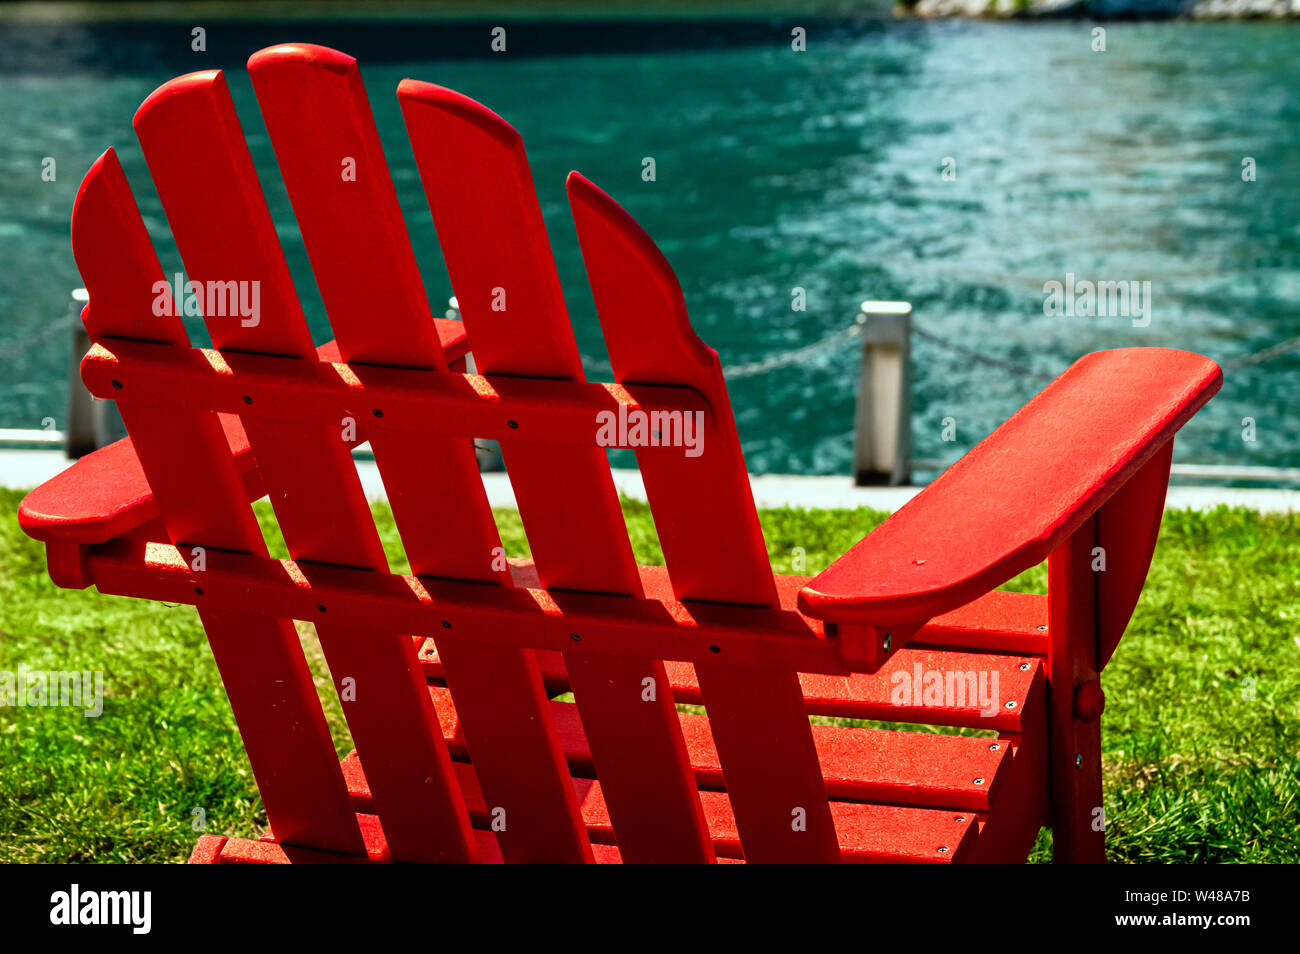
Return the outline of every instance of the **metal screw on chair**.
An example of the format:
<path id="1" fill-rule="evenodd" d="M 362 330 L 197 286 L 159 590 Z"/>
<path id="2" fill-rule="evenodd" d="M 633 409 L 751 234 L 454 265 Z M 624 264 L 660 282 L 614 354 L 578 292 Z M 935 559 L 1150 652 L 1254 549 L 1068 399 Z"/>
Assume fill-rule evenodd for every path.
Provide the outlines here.
<path id="1" fill-rule="evenodd" d="M 954 819 L 957 823 L 961 823 L 965 821 L 965 820 L 964 816 L 958 816 Z"/>
<path id="2" fill-rule="evenodd" d="M 1001 747 L 999 743 L 994 743 L 989 746 L 990 751 L 999 751 Z"/>
<path id="3" fill-rule="evenodd" d="M 1015 709 L 1017 706 L 1017 702 L 1013 700 L 1007 702 L 1005 707 L 1008 709 Z"/>
<path id="4" fill-rule="evenodd" d="M 1081 753 L 1077 753 L 1075 760 L 1075 766 L 1076 770 L 1081 769 L 1083 759 Z"/>
<path id="5" fill-rule="evenodd" d="M 1048 630 L 1048 626 L 1046 625 L 1041 625 L 1037 627 L 1038 631 L 1046 631 Z"/>
<path id="6" fill-rule="evenodd" d="M 941 846 L 937 849 L 939 853 L 945 853 L 949 850 L 947 846 Z"/>
<path id="7" fill-rule="evenodd" d="M 1027 671 L 1031 668 L 1031 664 L 1027 663 L 1023 663 L 1019 667 L 1021 671 Z"/>
<path id="8" fill-rule="evenodd" d="M 984 785 L 985 780 L 982 776 L 978 778 L 974 779 L 974 785 Z"/>
<path id="9" fill-rule="evenodd" d="M 882 643 L 882 650 L 886 653 L 890 651 L 891 643 L 891 634 L 886 633 L 884 637 Z"/>

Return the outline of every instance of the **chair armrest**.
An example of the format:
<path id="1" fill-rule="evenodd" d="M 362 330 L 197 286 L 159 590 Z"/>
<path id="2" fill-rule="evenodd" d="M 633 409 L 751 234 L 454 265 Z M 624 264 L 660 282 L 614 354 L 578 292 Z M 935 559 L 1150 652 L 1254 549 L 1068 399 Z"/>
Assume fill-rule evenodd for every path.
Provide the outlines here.
<path id="1" fill-rule="evenodd" d="M 910 627 L 963 605 L 1046 559 L 1189 420 L 1221 386 L 1223 373 L 1212 360 L 1190 352 L 1152 347 L 1100 351 L 1081 358 L 931 484 L 801 590 L 798 607 L 809 616 L 837 624 Z"/>
<path id="2" fill-rule="evenodd" d="M 131 440 L 127 437 L 88 454 L 26 495 L 19 506 L 18 519 L 21 528 L 28 536 L 46 543 L 93 544 L 126 535 L 160 516 L 157 505 Z M 237 416 L 221 414 L 220 418 L 226 438 L 251 501 L 264 493 L 247 437 Z"/>
<path id="3" fill-rule="evenodd" d="M 28 536 L 46 543 L 91 544 L 123 536 L 159 517 L 157 505 L 129 436 L 87 455 L 28 494 L 21 503 L 18 512 L 19 525 Z M 259 499 L 264 493 L 247 437 L 237 416 L 222 413 L 219 417 L 229 445 L 250 500 Z M 435 318 L 436 328 L 448 365 L 463 361 L 468 351 L 468 339 L 462 322 Z M 316 348 L 320 361 L 341 362 L 337 344 L 332 340 Z"/>

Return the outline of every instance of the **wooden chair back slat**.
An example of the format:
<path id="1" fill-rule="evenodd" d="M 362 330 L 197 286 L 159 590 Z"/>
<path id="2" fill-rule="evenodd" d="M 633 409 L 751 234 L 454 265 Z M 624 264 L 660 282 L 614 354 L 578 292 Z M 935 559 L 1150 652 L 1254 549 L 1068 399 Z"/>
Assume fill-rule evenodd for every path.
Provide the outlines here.
<path id="1" fill-rule="evenodd" d="M 398 91 L 420 173 L 479 371 L 488 375 L 514 375 L 582 380 L 581 366 L 522 143 L 516 130 L 479 104 L 444 88 L 405 80 Z M 712 861 L 714 856 L 662 661 L 584 653 L 579 632 L 565 660 L 625 861 Z M 502 440 L 502 450 L 542 585 L 554 591 L 580 590 L 639 596 L 642 590 L 605 454 L 598 448 L 556 451 L 530 442 L 521 434 L 518 441 Z"/>
<path id="2" fill-rule="evenodd" d="M 327 851 L 357 853 L 365 851 L 322 709 L 293 626 L 288 620 L 200 608 L 200 614 L 243 738 L 273 833 L 287 842 Z M 172 542 L 266 555 L 266 549 L 217 414 L 133 403 L 125 394 L 118 406 Z M 160 290 L 166 307 L 172 297 L 116 154 L 110 149 L 94 163 L 81 186 L 72 217 L 73 251 L 91 299 L 81 315 L 92 340 L 128 338 L 164 341 L 187 351 L 189 342 L 180 319 L 153 307 Z"/>
<path id="3" fill-rule="evenodd" d="M 316 363 L 315 351 L 224 80 L 218 71 L 184 76 L 157 89 L 136 114 L 135 127 L 191 282 L 257 282 L 261 311 L 250 320 L 208 314 L 204 319 L 215 346 L 237 368 L 237 352 L 291 355 Z M 465 861 L 477 858 L 477 847 L 410 638 L 396 631 L 382 632 L 328 624 L 328 607 L 322 605 L 316 627 L 360 757 L 369 774 L 374 798 L 395 861 Z M 357 566 L 387 573 L 386 559 L 343 434 L 343 426 L 286 425 L 246 419 L 245 427 L 288 548 L 296 561 Z"/>
<path id="4" fill-rule="evenodd" d="M 704 395 L 711 407 L 713 424 L 693 457 L 686 446 L 639 447 L 637 455 L 675 594 L 681 599 L 778 607 L 779 603 L 718 358 L 692 331 L 676 276 L 650 238 L 611 198 L 575 172 L 569 178 L 570 197 L 585 262 L 617 382 L 624 385 L 653 383 L 691 386 Z M 793 670 L 757 670 L 730 665 L 720 655 L 717 662 L 695 666 L 747 860 L 781 862 L 838 860 L 839 848 L 798 676 Z"/>
<path id="5" fill-rule="evenodd" d="M 269 49 L 249 59 L 250 73 L 341 355 L 364 380 L 366 364 L 446 371 L 447 367 L 355 59 L 333 51 L 303 44 Z M 590 862 L 591 849 L 533 653 L 485 647 L 461 627 L 437 633 L 438 647 L 482 792 L 492 813 L 501 854 L 506 861 Z M 371 436 L 370 442 L 414 574 L 512 584 L 469 438 L 412 438 Z"/>

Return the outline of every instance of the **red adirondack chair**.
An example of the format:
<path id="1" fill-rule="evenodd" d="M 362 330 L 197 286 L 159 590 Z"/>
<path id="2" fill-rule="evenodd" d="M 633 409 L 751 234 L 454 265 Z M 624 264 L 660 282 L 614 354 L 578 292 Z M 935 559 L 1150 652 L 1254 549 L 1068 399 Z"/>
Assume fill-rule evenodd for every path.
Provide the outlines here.
<path id="1" fill-rule="evenodd" d="M 397 90 L 464 324 L 432 317 L 354 59 L 326 48 L 288 44 L 254 54 L 248 66 L 336 340 L 313 346 L 221 72 L 198 72 L 169 81 L 144 102 L 133 122 L 191 281 L 259 283 L 259 316 L 205 315 L 214 350 L 191 348 L 117 158 L 110 149 L 88 171 L 72 214 L 73 250 L 91 296 L 82 316 L 94 344 L 81 366 L 89 390 L 117 402 L 130 437 L 90 455 L 25 498 L 21 526 L 47 545 L 50 574 L 59 585 L 197 606 L 232 705 L 271 824 L 265 839 L 202 836 L 192 861 L 942 862 L 1024 860 L 1041 826 L 1052 825 L 1057 860 L 1103 860 L 1099 677 L 1137 602 L 1158 532 L 1174 434 L 1220 385 L 1217 365 L 1187 351 L 1131 349 L 1089 354 L 819 577 L 773 576 L 717 356 L 692 333 L 674 273 L 646 234 L 603 192 L 574 172 L 568 197 L 617 382 L 585 382 L 521 140 L 503 119 L 456 92 L 407 79 Z M 605 412 L 701 415 L 703 454 L 663 445 L 636 450 L 667 567 L 636 566 L 595 422 Z M 506 562 L 476 467 L 471 438 L 499 439 L 534 558 Z M 390 574 L 348 447 L 369 440 L 414 575 Z M 357 749 L 339 764 L 291 619 L 315 624 Z M 991 730 L 977 737 L 809 724 L 812 715 Z M 249 502 L 268 495 L 293 560 L 270 560 Z M 993 589 L 1046 558 L 1049 595 L 1018 595 Z M 708 716 L 679 713 L 675 703 L 703 703 Z M 470 346 L 479 374 L 463 373 Z"/>

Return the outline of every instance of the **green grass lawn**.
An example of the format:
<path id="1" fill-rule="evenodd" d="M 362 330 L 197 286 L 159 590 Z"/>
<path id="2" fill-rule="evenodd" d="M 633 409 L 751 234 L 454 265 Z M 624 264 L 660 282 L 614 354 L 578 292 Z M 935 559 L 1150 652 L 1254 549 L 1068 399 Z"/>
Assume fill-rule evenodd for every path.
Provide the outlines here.
<path id="1" fill-rule="evenodd" d="M 1106 671 L 1107 707 L 1103 722 L 1109 857 L 1116 862 L 1296 862 L 1300 852 L 1300 515 L 1274 516 L 1224 508 L 1214 513 L 1169 512 L 1147 587 L 1127 635 Z M 195 809 L 203 809 L 207 832 L 260 836 L 266 819 L 217 673 L 194 609 L 58 589 L 47 578 L 42 547 L 19 532 L 14 515 L 21 493 L 0 490 L 0 670 L 101 670 L 106 674 L 103 716 L 88 719 L 72 708 L 0 708 L 0 862 L 175 862 L 184 860 L 197 836 Z M 787 573 L 801 556 L 809 574 L 819 571 L 885 516 L 873 511 L 763 511 L 761 515 L 774 568 Z M 299 627 L 341 754 L 351 747 L 310 625 Z M 641 562 L 662 563 L 648 510 L 641 503 L 625 503 L 628 527 Z M 526 544 L 516 512 L 497 513 L 508 554 L 526 555 Z M 376 521 L 397 565 L 402 564 L 391 512 L 377 506 Z M 1045 593 L 1045 567 L 1013 580 L 1009 589 Z M 275 550 L 284 555 L 265 503 L 258 509 Z M 1051 834 L 1042 834 L 1033 858 L 1048 860 Z"/>

